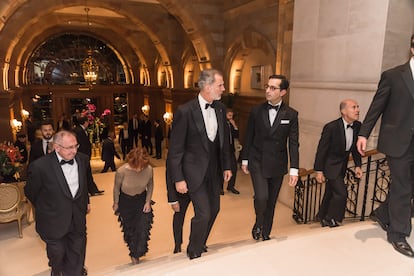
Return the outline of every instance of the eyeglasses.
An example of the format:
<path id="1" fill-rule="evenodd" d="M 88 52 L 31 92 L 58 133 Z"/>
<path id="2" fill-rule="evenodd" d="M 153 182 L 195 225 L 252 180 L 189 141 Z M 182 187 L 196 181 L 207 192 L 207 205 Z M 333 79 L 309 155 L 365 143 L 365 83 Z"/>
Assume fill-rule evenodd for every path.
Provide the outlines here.
<path id="1" fill-rule="evenodd" d="M 270 91 L 274 91 L 278 89 L 281 90 L 281 88 L 279 87 L 271 86 L 270 84 L 270 86 L 266 84 L 265 87 L 264 85 L 265 90 L 270 89 Z"/>
<path id="2" fill-rule="evenodd" d="M 78 144 L 66 147 L 63 146 L 59 144 L 56 144 L 59 146 L 64 149 L 69 150 L 76 150 L 81 146 Z"/>

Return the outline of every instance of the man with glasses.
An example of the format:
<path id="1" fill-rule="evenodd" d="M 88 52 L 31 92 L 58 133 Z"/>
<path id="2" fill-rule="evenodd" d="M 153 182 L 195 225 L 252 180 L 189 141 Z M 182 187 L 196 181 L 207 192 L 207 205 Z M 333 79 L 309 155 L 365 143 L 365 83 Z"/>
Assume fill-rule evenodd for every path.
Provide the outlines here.
<path id="1" fill-rule="evenodd" d="M 265 88 L 265 94 L 266 102 L 252 108 L 250 113 L 242 153 L 241 151 L 242 168 L 243 172 L 251 175 L 254 191 L 254 205 L 256 217 L 255 223 L 252 230 L 253 239 L 258 240 L 261 238 L 264 240 L 269 240 L 273 222 L 274 212 L 275 206 L 284 176 L 288 172 L 287 168 L 288 164 L 288 153 L 289 151 L 290 165 L 289 186 L 295 186 L 298 180 L 299 157 L 298 126 L 298 112 L 282 102 L 282 97 L 286 95 L 289 84 L 289 82 L 284 75 L 271 75 Z"/>
<path id="2" fill-rule="evenodd" d="M 36 230 L 46 245 L 47 254 L 52 271 L 51 275 L 86 275 L 84 266 L 86 243 L 86 215 L 90 210 L 88 191 L 88 183 L 92 181 L 89 172 L 91 170 L 88 156 L 77 151 L 79 147 L 75 135 L 71 132 L 64 130 L 57 133 L 54 137 L 54 152 L 36 160 L 30 166 L 26 185 L 24 189 L 27 197 L 33 205 L 36 213 Z"/>

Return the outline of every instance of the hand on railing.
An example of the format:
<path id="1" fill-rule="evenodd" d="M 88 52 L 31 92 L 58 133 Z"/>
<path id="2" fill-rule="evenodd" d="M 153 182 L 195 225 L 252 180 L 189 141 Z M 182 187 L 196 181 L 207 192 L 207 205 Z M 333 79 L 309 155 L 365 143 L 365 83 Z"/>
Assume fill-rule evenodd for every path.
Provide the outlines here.
<path id="1" fill-rule="evenodd" d="M 316 177 L 315 177 L 318 183 L 322 183 L 325 182 L 325 177 L 323 173 L 324 172 L 319 171 L 317 172 L 316 173 Z"/>
<path id="2" fill-rule="evenodd" d="M 367 143 L 367 138 L 363 137 L 364 136 L 359 136 L 357 141 L 356 145 L 358 152 L 362 155 L 360 156 L 365 156 L 366 145 Z"/>

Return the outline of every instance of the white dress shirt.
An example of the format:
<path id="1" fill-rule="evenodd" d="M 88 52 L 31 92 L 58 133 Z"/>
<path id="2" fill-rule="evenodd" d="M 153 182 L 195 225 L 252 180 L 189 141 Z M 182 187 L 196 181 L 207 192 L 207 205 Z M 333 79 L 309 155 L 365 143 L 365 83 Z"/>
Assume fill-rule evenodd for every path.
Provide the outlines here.
<path id="1" fill-rule="evenodd" d="M 71 193 L 74 198 L 75 196 L 78 191 L 79 187 L 78 166 L 78 165 L 75 159 L 73 165 L 67 164 L 60 165 Z M 63 159 L 56 151 L 56 153 L 59 162 Z M 68 161 L 70 160 L 65 160 Z"/>
<path id="2" fill-rule="evenodd" d="M 207 103 L 209 104 L 199 93 L 198 98 L 198 100 L 202 111 L 204 122 L 208 137 L 210 141 L 214 141 L 216 137 L 218 127 L 216 114 L 214 109 L 210 106 L 206 109 L 205 107 Z"/>

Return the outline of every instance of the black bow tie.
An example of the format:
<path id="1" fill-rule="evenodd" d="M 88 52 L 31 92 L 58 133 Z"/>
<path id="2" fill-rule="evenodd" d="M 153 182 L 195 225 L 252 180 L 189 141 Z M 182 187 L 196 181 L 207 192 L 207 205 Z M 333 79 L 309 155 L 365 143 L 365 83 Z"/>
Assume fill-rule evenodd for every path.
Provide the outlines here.
<path id="1" fill-rule="evenodd" d="M 270 104 L 267 105 L 268 110 L 273 109 L 276 111 L 278 111 L 279 107 L 279 105 L 274 106 Z"/>
<path id="2" fill-rule="evenodd" d="M 350 124 L 349 124 L 348 123 L 347 128 L 352 128 L 353 130 L 354 126 Z"/>
<path id="3" fill-rule="evenodd" d="M 207 109 L 209 107 L 214 108 L 215 107 L 214 102 L 210 104 L 208 103 L 205 104 L 205 109 Z"/>
<path id="4" fill-rule="evenodd" d="M 73 165 L 74 164 L 74 160 L 72 159 L 73 160 L 69 160 L 67 161 L 62 159 L 60 162 L 60 165 L 69 164 L 69 165 Z"/>

